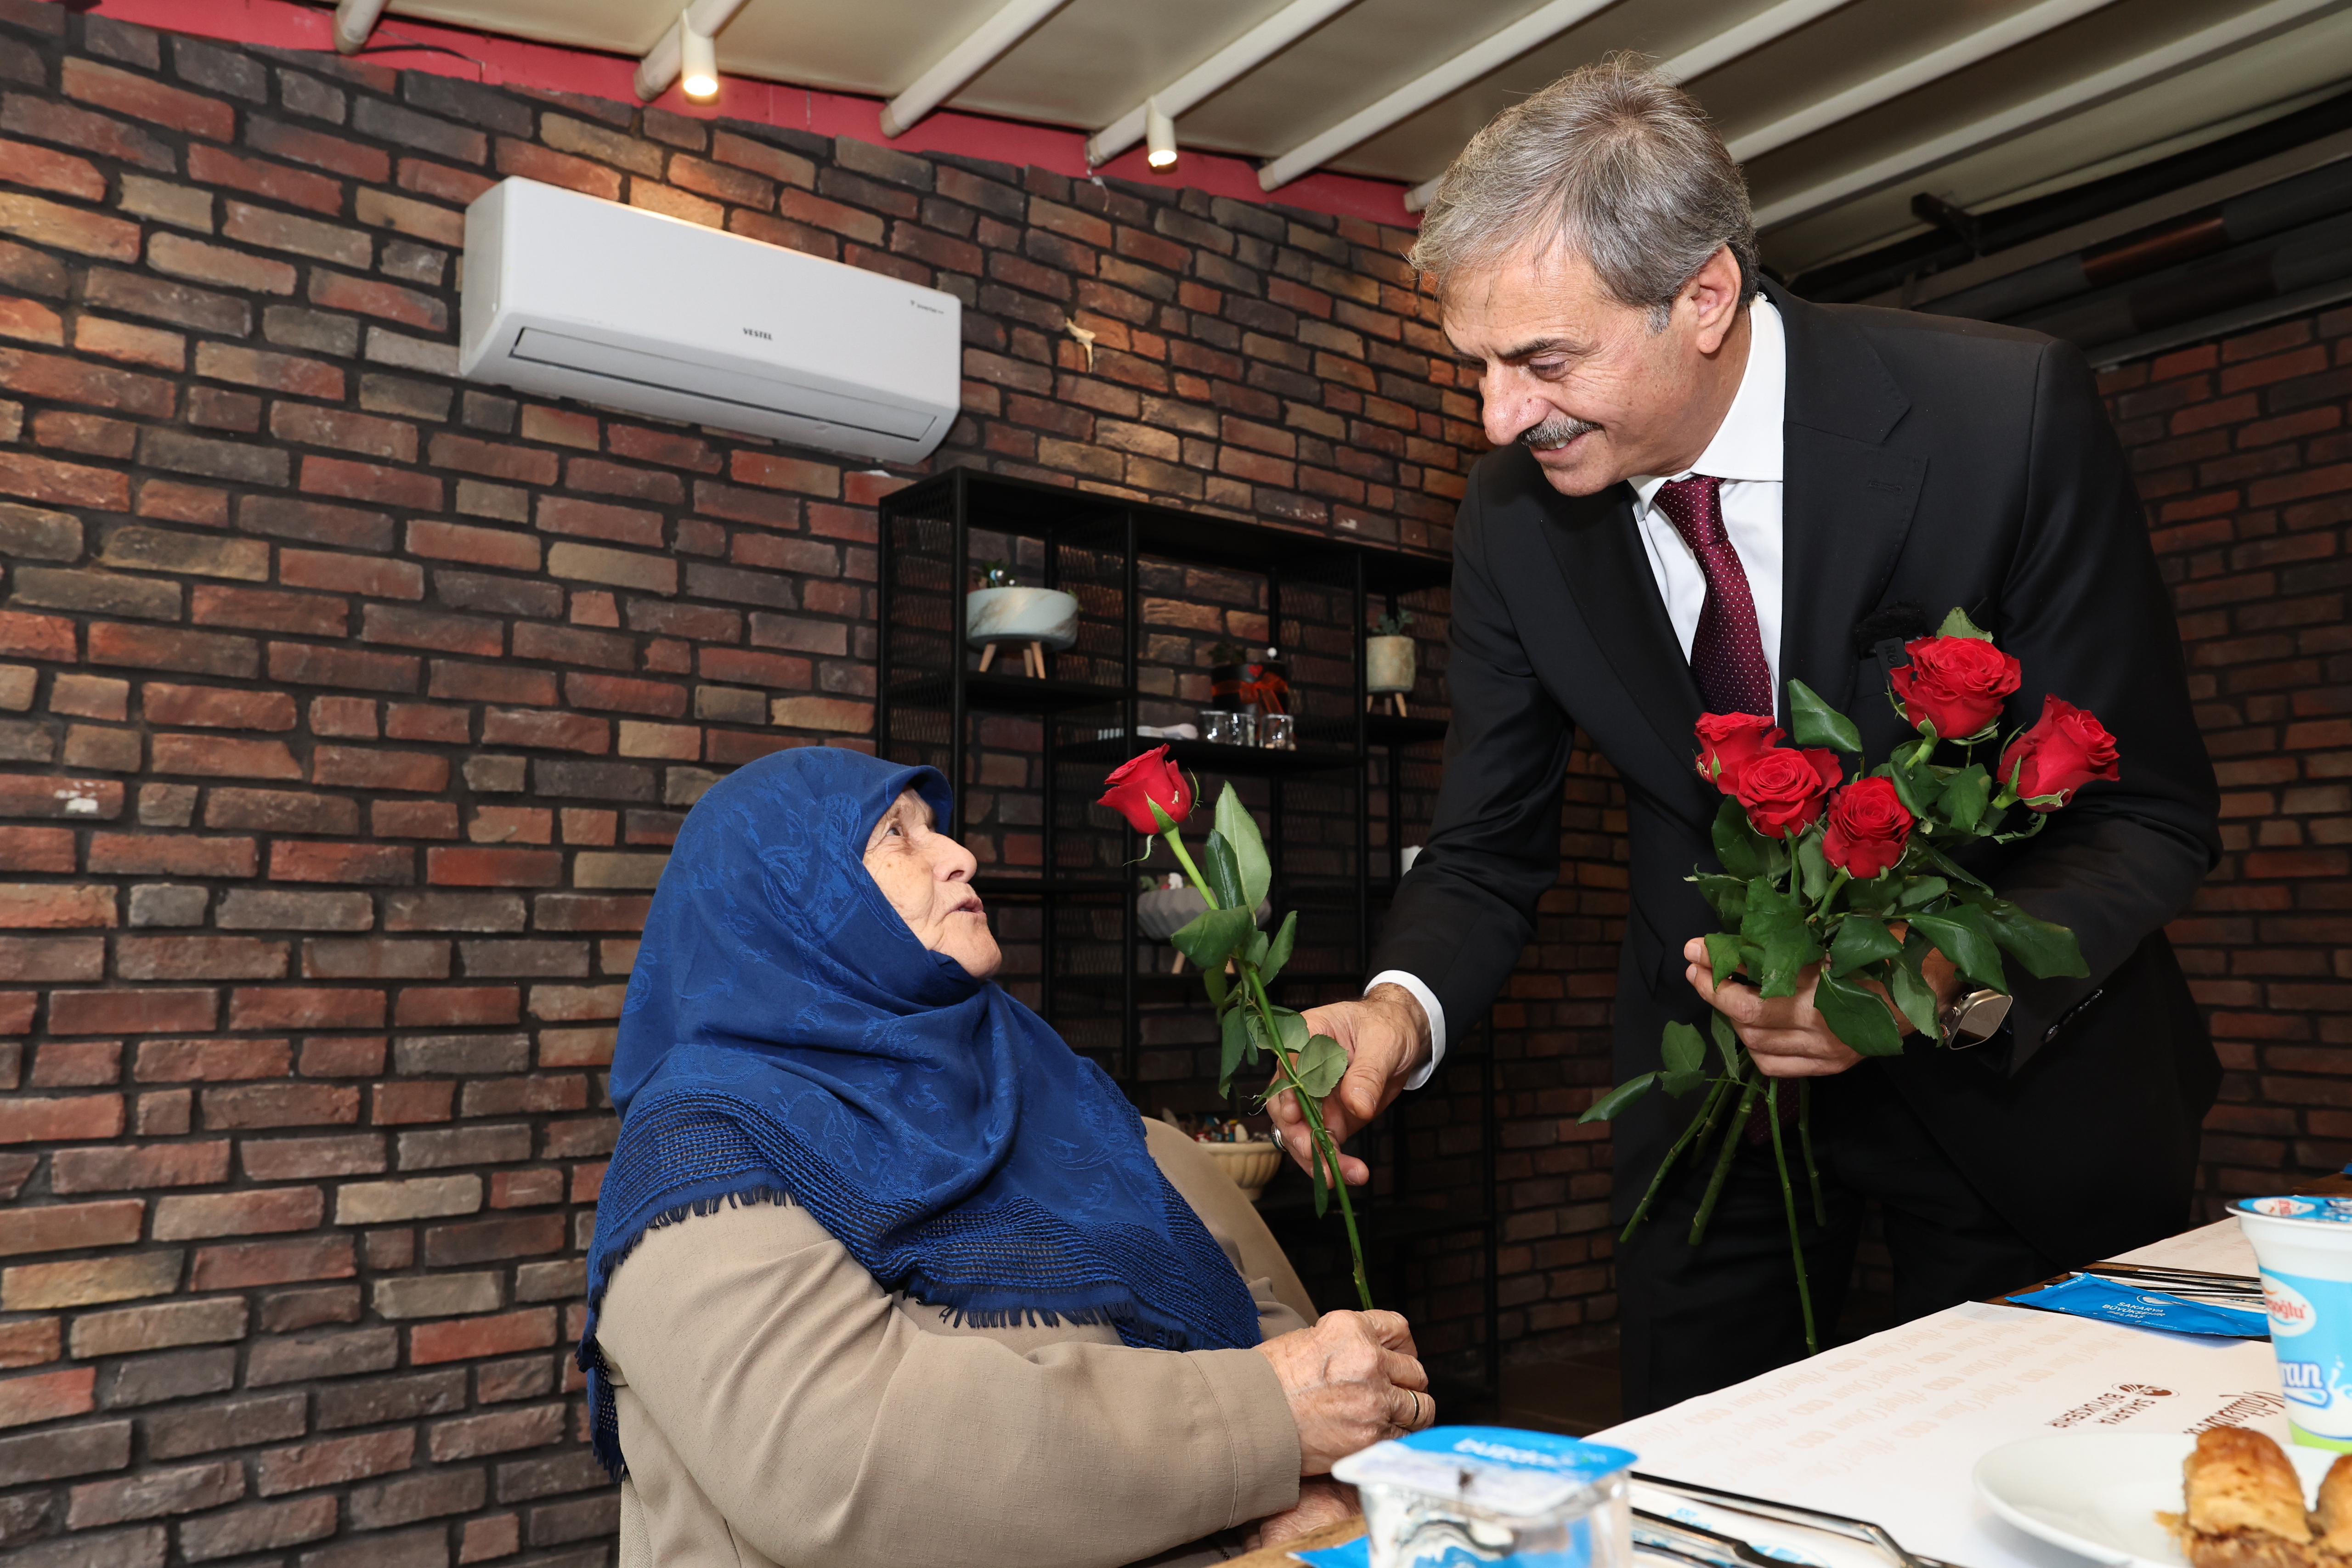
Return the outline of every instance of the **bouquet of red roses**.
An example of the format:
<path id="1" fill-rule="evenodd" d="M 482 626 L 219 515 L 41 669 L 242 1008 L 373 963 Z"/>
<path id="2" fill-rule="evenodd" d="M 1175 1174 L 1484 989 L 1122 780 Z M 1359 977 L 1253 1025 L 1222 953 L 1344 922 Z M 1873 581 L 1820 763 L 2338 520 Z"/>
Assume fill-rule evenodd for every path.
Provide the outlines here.
<path id="1" fill-rule="evenodd" d="M 1864 1057 L 1900 1054 L 1903 1019 L 1930 1040 L 1940 1038 L 1937 998 L 1922 967 L 1937 952 L 1973 987 L 2008 993 L 2004 955 L 2036 978 L 2088 973 L 2073 934 L 2006 902 L 1952 857 L 1977 841 L 2011 841 L 2035 835 L 2085 782 L 2119 778 L 2116 743 L 2093 715 L 2051 695 L 2037 723 L 1997 745 L 2002 703 L 2021 686 L 2021 665 L 1956 608 L 1935 636 L 1908 643 L 1909 666 L 1892 671 L 1890 700 L 1919 737 L 1852 779 L 1841 757 L 1861 758 L 1859 730 L 1801 682 L 1789 682 L 1791 737 L 1763 715 L 1703 715 L 1696 727 L 1699 772 L 1727 796 L 1711 832 L 1720 872 L 1699 871 L 1692 879 L 1724 925 L 1705 939 L 1716 985 L 1744 975 L 1766 998 L 1793 997 L 1810 984 L 1814 1006 L 1836 1038 Z M 1784 1199 L 1809 1350 L 1818 1350 L 1776 1080 L 1766 1078 L 1721 1013 L 1709 1018 L 1712 1042 L 1688 1023 L 1665 1026 L 1661 1069 L 1620 1083 L 1582 1115 L 1585 1122 L 1610 1120 L 1655 1085 L 1676 1098 L 1706 1090 L 1624 1228 L 1629 1240 L 1684 1155 L 1714 1161 L 1689 1236 L 1701 1241 L 1747 1124 L 1762 1101 Z M 1811 1146 L 1807 1085 L 1800 1079 L 1796 1124 L 1817 1224 L 1827 1218 Z"/>

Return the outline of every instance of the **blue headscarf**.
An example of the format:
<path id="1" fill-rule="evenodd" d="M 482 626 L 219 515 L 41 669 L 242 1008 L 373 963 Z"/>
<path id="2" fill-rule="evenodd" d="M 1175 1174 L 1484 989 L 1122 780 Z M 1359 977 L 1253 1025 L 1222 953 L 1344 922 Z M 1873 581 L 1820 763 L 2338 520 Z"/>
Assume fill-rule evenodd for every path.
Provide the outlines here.
<path id="1" fill-rule="evenodd" d="M 594 1451 L 615 1474 L 623 1468 L 611 1389 L 595 1346 L 595 1316 L 614 1273 L 649 1228 L 734 1203 L 790 1200 L 807 1209 L 881 1284 L 985 1326 L 1033 1322 L 1109 1322 L 1127 1344 L 1181 1350 L 1251 1346 L 1260 1340 L 1255 1307 L 1236 1270 L 1148 1154 L 1140 1118 L 1098 1066 L 1077 1055 L 1030 1009 L 919 942 L 862 864 L 873 824 L 910 788 L 945 821 L 951 800 L 940 774 L 835 747 L 803 747 L 751 762 L 712 788 L 687 818 L 655 896 L 620 1019 L 611 1089 L 623 1128 L 602 1188 L 589 1267 L 589 1318 L 578 1354 L 589 1383 Z"/>

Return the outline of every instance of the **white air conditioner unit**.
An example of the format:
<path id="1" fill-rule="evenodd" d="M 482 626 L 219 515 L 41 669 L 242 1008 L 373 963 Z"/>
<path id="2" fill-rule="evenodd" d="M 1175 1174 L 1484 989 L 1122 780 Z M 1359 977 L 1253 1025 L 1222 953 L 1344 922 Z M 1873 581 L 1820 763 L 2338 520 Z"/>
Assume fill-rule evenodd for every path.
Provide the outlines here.
<path id="1" fill-rule="evenodd" d="M 467 208 L 459 372 L 469 379 L 741 432 L 868 459 L 920 461 L 942 441 L 960 408 L 961 302 L 950 295 L 685 221 L 520 178 L 507 178 Z"/>

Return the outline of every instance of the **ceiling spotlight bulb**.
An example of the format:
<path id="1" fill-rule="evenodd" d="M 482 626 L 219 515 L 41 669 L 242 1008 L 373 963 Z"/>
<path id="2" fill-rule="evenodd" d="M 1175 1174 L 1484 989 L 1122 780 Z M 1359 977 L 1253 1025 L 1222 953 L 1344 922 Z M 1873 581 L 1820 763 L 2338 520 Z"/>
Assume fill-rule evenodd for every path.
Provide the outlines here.
<path id="1" fill-rule="evenodd" d="M 1179 153 L 1172 119 L 1159 107 L 1155 99 L 1146 104 L 1146 125 L 1147 162 L 1151 169 L 1163 172 L 1174 168 L 1178 162 Z"/>
<path id="2" fill-rule="evenodd" d="M 695 28 L 687 12 L 681 11 L 678 23 L 680 44 L 680 87 L 686 97 L 698 101 L 708 101 L 717 97 L 719 88 L 713 38 Z"/>

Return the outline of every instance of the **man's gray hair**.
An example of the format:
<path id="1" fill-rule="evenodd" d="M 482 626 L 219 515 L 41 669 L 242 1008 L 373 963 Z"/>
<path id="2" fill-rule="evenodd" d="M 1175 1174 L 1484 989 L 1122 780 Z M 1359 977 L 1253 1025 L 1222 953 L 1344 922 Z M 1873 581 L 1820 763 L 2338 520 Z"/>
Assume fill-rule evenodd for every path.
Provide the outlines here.
<path id="1" fill-rule="evenodd" d="M 1682 288 L 1719 248 L 1728 246 L 1739 264 L 1743 301 L 1756 291 L 1759 271 L 1752 212 L 1743 175 L 1696 101 L 1637 55 L 1617 54 L 1580 68 L 1493 119 L 1454 160 L 1425 214 L 1409 261 L 1437 279 L 1441 295 L 1453 278 L 1493 267 L 1516 254 L 1564 246 L 1587 259 L 1606 292 L 1623 304 L 1649 308 L 1659 328 Z"/>

